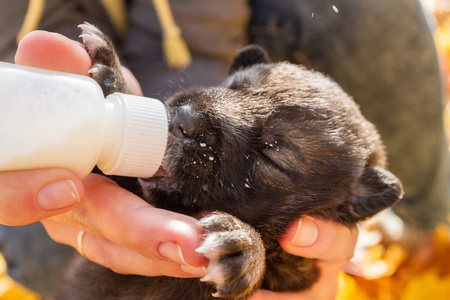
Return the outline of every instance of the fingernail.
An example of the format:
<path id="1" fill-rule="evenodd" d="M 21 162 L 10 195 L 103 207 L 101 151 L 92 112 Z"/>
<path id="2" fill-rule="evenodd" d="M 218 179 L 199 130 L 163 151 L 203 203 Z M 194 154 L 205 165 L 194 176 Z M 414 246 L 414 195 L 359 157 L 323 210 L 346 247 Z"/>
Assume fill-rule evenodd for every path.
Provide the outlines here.
<path id="1" fill-rule="evenodd" d="M 178 263 L 184 265 L 191 267 L 193 267 L 188 264 L 187 264 L 184 258 L 181 248 L 177 243 L 169 242 L 164 242 L 159 245 L 159 246 L 158 250 L 161 255 L 170 260 Z"/>
<path id="2" fill-rule="evenodd" d="M 80 197 L 76 186 L 73 181 L 69 180 L 63 180 L 50 183 L 44 186 L 38 191 L 37 196 L 37 203 L 40 208 L 47 211 L 50 211 L 67 207 L 74 205 L 80 202 Z"/>
<path id="3" fill-rule="evenodd" d="M 319 235 L 319 231 L 317 226 L 311 219 L 307 218 L 303 218 L 298 221 L 298 224 L 296 233 L 291 242 L 292 245 L 298 247 L 307 247 L 312 245 L 316 242 Z"/>
<path id="4" fill-rule="evenodd" d="M 180 267 L 183 272 L 193 275 L 202 277 L 206 275 L 206 268 L 204 267 L 194 267 L 183 265 L 180 266 Z"/>

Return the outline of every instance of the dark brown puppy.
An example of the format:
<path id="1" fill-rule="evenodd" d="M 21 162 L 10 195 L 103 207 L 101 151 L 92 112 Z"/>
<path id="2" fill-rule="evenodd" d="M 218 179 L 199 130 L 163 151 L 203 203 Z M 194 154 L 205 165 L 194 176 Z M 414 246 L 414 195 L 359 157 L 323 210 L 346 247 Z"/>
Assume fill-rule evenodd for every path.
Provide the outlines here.
<path id="1" fill-rule="evenodd" d="M 259 47 L 251 46 L 240 51 L 231 66 L 230 75 L 221 86 L 209 88 L 196 88 L 177 94 L 167 102 L 170 119 L 170 135 L 163 165 L 165 171 L 158 174 L 163 176 L 140 180 L 146 200 L 155 206 L 190 215 L 196 215 L 203 211 L 214 212 L 199 221 L 205 230 L 204 242 L 198 251 L 210 259 L 207 275 L 202 279 L 185 279 L 165 277 L 122 276 L 85 260 L 80 260 L 72 266 L 59 290 L 57 299 L 213 299 L 218 296 L 227 299 L 246 299 L 260 287 L 276 291 L 297 291 L 309 288 L 320 276 L 313 260 L 293 256 L 283 251 L 277 241 L 291 222 L 304 215 L 336 221 L 349 226 L 366 219 L 397 202 L 403 195 L 402 187 L 398 179 L 386 169 L 386 158 L 381 140 L 373 125 L 364 119 L 352 99 L 335 83 L 323 75 L 289 63 L 270 64 L 266 55 Z M 111 46 L 101 32 L 88 24 L 83 27 L 86 47 L 96 63 L 94 77 L 104 88 L 105 94 L 122 89 L 123 82 L 116 62 Z"/>

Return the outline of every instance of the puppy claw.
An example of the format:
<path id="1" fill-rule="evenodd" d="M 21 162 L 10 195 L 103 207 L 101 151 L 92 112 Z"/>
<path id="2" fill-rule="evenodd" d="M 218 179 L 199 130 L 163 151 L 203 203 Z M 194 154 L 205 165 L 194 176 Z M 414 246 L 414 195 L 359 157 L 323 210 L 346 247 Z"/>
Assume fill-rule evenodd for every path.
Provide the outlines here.
<path id="1" fill-rule="evenodd" d="M 100 67 L 96 65 L 95 64 L 92 68 L 87 71 L 87 73 L 92 74 L 90 75 L 95 75 L 99 73 L 100 71 Z"/>
<path id="2" fill-rule="evenodd" d="M 83 33 L 79 36 L 83 41 L 84 46 L 85 45 L 86 49 L 91 56 L 91 57 L 95 57 L 99 49 L 109 49 L 108 43 L 105 41 L 99 36 L 90 34 L 91 33 Z"/>
<path id="3" fill-rule="evenodd" d="M 201 246 L 194 251 L 202 254 L 209 259 L 206 275 L 199 280 L 205 282 L 209 282 L 215 285 L 217 292 L 212 295 L 215 297 L 226 297 L 232 299 L 245 299 L 253 293 L 259 286 L 264 272 L 265 258 L 263 245 L 259 235 L 253 228 L 234 217 L 224 213 L 217 212 L 202 219 L 199 222 L 205 231 L 205 237 Z"/>
<path id="4" fill-rule="evenodd" d="M 220 264 L 216 261 L 211 261 L 206 269 L 206 273 L 207 273 L 204 277 L 200 279 L 203 282 L 209 282 L 214 283 L 217 285 L 222 285 L 225 281 L 224 276 L 224 272 L 222 269 Z"/>
<path id="5" fill-rule="evenodd" d="M 214 293 L 213 292 L 212 296 L 218 298 L 218 297 L 222 297 L 222 293 L 219 291 L 218 291 Z"/>
<path id="6" fill-rule="evenodd" d="M 99 36 L 88 33 L 83 33 L 78 36 L 83 39 L 84 43 L 94 43 L 94 46 L 99 47 L 99 46 L 104 47 L 108 47 L 108 44 L 100 37 Z M 98 45 L 95 45 L 96 44 Z"/>
<path id="7" fill-rule="evenodd" d="M 77 27 L 83 30 L 83 31 L 87 31 L 96 32 L 98 34 L 104 35 L 103 34 L 100 29 L 99 29 L 94 25 L 93 25 L 88 22 L 84 22 L 84 23 L 78 25 Z"/>
<path id="8" fill-rule="evenodd" d="M 83 31 L 85 31 L 85 28 L 88 26 L 85 24 L 80 24 L 76 27 L 79 28 Z M 86 21 L 85 23 L 87 23 Z"/>
<path id="9" fill-rule="evenodd" d="M 129 91 L 122 74 L 120 62 L 114 50 L 114 46 L 111 40 L 101 31 L 95 26 L 86 22 L 77 26 L 82 30 L 80 36 L 87 51 L 93 62 L 93 67 L 88 72 L 91 76 L 101 87 L 105 96 L 117 92 L 129 93 Z"/>

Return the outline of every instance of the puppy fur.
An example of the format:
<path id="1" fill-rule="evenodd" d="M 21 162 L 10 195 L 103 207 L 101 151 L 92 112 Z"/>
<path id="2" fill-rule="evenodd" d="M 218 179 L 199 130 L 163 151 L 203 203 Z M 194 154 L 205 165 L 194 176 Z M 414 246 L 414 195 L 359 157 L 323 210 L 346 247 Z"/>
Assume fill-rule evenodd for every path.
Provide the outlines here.
<path id="1" fill-rule="evenodd" d="M 154 206 L 194 216 L 204 212 L 211 212 L 199 221 L 205 232 L 203 244 L 197 250 L 210 260 L 204 279 L 190 279 L 121 275 L 83 259 L 76 260 L 69 268 L 63 281 L 59 287 L 56 299 L 150 299 L 154 300 L 193 299 L 247 299 L 259 288 L 277 291 L 299 291 L 309 288 L 318 279 L 319 271 L 313 260 L 291 255 L 281 249 L 277 241 L 292 222 L 305 215 L 338 222 L 350 227 L 395 204 L 404 194 L 398 179 L 386 169 L 386 157 L 380 137 L 373 125 L 365 119 L 352 99 L 335 82 L 323 75 L 289 63 L 270 63 L 263 49 L 251 45 L 238 53 L 230 69 L 230 75 L 221 86 L 204 88 L 199 87 L 180 92 L 166 102 L 170 121 L 170 134 L 163 166 L 167 175 L 139 180 L 146 200 Z M 123 83 L 118 64 L 108 65 L 108 61 L 116 61 L 111 43 L 100 31 L 91 25 L 85 23 L 82 27 L 85 44 L 94 60 L 94 68 L 103 72 L 93 72 L 93 77 L 103 86 L 107 83 L 107 93 L 123 90 Z"/>

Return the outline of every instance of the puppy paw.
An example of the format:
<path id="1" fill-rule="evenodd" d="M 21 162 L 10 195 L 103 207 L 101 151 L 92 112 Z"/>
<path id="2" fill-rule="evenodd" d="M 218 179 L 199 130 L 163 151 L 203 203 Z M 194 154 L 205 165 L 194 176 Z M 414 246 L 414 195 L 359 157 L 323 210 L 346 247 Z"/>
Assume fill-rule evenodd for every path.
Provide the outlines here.
<path id="1" fill-rule="evenodd" d="M 105 96 L 115 92 L 122 92 L 127 93 L 128 89 L 123 78 L 120 61 L 114 49 L 114 46 L 111 40 L 101 31 L 95 26 L 86 22 L 78 26 L 82 31 L 81 36 L 84 45 L 93 62 L 92 68 L 88 71 L 93 79 L 97 81 L 101 87 Z"/>
<path id="2" fill-rule="evenodd" d="M 212 295 L 215 297 L 221 297 L 229 299 L 247 299 L 259 287 L 263 277 L 265 266 L 265 250 L 260 236 L 255 229 L 232 216 L 221 212 L 216 212 L 200 220 L 200 225 L 205 229 L 205 238 L 203 243 L 196 251 L 202 254 L 209 259 L 209 264 L 207 268 L 207 274 L 201 280 L 215 285 L 217 291 Z"/>

